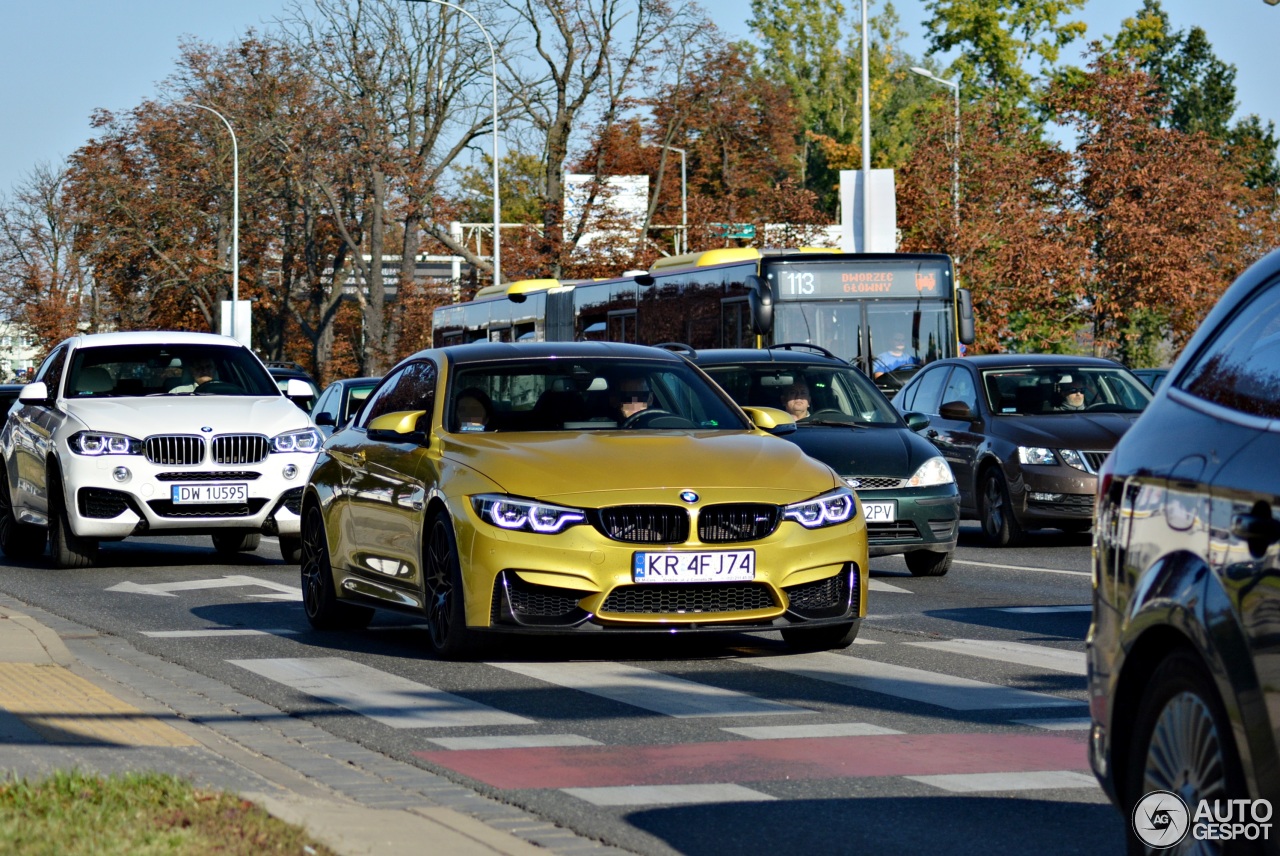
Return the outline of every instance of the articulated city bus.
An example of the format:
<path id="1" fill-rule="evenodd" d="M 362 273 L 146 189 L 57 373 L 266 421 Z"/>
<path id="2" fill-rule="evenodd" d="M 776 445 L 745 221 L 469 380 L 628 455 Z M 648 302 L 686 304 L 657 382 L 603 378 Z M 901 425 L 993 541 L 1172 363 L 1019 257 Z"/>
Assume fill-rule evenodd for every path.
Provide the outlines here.
<path id="1" fill-rule="evenodd" d="M 957 287 L 951 258 L 940 254 L 849 254 L 826 250 L 767 250 L 728 248 L 660 259 L 651 269 L 611 279 L 568 282 L 540 278 L 481 289 L 473 301 L 436 309 L 433 321 L 433 343 L 438 346 L 476 341 L 554 341 L 597 340 L 654 344 L 678 341 L 696 348 L 770 347 L 786 343 L 815 345 L 861 368 L 890 393 L 924 363 L 958 354 L 960 344 L 973 342 L 973 313 L 968 291 Z"/>

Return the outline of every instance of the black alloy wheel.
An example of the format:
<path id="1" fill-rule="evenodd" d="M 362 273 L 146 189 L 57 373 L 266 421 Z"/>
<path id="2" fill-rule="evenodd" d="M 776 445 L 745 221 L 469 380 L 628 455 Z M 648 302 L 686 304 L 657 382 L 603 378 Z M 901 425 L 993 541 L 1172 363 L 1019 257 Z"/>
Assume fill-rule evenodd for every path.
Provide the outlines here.
<path id="1" fill-rule="evenodd" d="M 984 539 L 988 545 L 1000 547 L 1017 546 L 1023 539 L 1023 530 L 1012 510 L 1012 504 L 1004 477 L 997 467 L 992 467 L 983 475 L 981 495 L 981 520 Z"/>
<path id="2" fill-rule="evenodd" d="M 1125 810 L 1130 817 L 1137 803 L 1149 792 L 1163 790 L 1178 794 L 1193 813 L 1201 800 L 1215 801 L 1248 798 L 1228 718 L 1210 676 L 1197 656 L 1184 649 L 1172 652 L 1152 673 L 1138 707 L 1126 770 L 1127 792 L 1123 796 Z M 1131 852 L 1145 852 L 1131 831 Z M 1192 842 L 1189 836 L 1186 843 L 1207 845 L 1212 842 Z"/>
<path id="3" fill-rule="evenodd" d="M 430 524 L 423 573 L 424 602 L 430 643 L 436 654 L 445 659 L 456 659 L 466 656 L 475 646 L 473 635 L 466 627 L 465 606 L 457 547 L 451 521 L 444 512 L 436 515 Z"/>
<path id="4" fill-rule="evenodd" d="M 317 505 L 311 504 L 304 513 L 301 544 L 301 583 L 305 613 L 311 625 L 318 630 L 337 630 L 360 629 L 368 625 L 373 616 L 374 609 L 341 601 L 337 596 L 322 512 Z"/>

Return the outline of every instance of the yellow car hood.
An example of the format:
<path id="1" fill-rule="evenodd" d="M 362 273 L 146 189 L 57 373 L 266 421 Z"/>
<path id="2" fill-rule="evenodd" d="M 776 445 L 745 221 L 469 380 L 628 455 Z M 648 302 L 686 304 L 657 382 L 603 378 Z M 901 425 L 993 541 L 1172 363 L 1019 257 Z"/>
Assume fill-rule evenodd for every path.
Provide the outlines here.
<path id="1" fill-rule="evenodd" d="M 721 493 L 744 490 L 758 500 L 782 503 L 811 498 L 840 484 L 831 468 L 808 457 L 793 444 L 771 436 L 744 432 L 696 432 L 666 431 L 651 434 L 587 431 L 543 433 L 444 435 L 443 455 L 485 475 L 509 494 L 565 502 L 587 494 L 632 495 L 644 491 L 677 489 Z"/>

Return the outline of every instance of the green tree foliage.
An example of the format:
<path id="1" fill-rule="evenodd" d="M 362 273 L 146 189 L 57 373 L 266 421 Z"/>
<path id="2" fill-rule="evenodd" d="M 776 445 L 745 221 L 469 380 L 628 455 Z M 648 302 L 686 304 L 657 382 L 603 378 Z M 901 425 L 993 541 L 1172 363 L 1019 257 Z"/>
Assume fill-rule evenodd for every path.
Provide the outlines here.
<path id="1" fill-rule="evenodd" d="M 1054 69 L 1062 48 L 1085 34 L 1085 23 L 1064 19 L 1084 6 L 1085 0 L 926 0 L 925 7 L 932 15 L 924 24 L 930 32 L 930 54 L 958 50 L 959 54 L 952 67 L 961 78 L 965 91 L 977 97 L 994 99 L 1002 116 L 1029 115 L 1036 102 L 1039 79 Z"/>

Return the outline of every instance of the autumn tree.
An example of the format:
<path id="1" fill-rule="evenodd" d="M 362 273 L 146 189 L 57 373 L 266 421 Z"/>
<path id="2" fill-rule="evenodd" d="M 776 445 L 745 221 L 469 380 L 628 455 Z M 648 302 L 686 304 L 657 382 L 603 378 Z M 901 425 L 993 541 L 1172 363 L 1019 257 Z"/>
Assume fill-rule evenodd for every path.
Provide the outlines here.
<path id="1" fill-rule="evenodd" d="M 683 7 L 673 8 L 662 0 L 507 0 L 505 4 L 531 41 L 533 55 L 528 63 L 505 57 L 506 72 L 525 117 L 543 141 L 545 207 L 542 219 L 541 244 L 548 274 L 560 277 L 578 238 L 584 233 L 594 200 L 588 196 L 579 223 L 564 223 L 565 166 L 573 153 L 574 133 L 593 115 L 595 125 L 607 128 L 622 118 L 656 39 L 685 11 Z M 589 174 L 601 174 L 601 169 L 594 165 Z"/>
<path id="2" fill-rule="evenodd" d="M 1097 44 L 1084 85 L 1062 86 L 1050 93 L 1047 102 L 1079 139 L 1073 159 L 1078 181 L 1072 204 L 1079 212 L 1094 264 L 1083 280 L 1085 308 L 1096 352 L 1112 354 L 1135 365 L 1150 361 L 1154 340 L 1167 337 L 1179 348 L 1246 261 L 1242 254 L 1248 236 L 1239 219 L 1245 207 L 1243 175 L 1230 156 L 1204 131 L 1189 133 L 1150 119 L 1168 109 L 1164 95 L 1131 56 L 1106 55 Z"/>
<path id="3" fill-rule="evenodd" d="M 1092 264 L 1080 231 L 1080 217 L 1071 205 L 1074 198 L 1070 155 L 1024 127 L 1005 128 L 997 102 L 986 100 L 966 106 L 963 118 L 965 137 L 961 150 L 959 230 L 952 202 L 954 117 L 945 109 L 925 113 L 911 161 L 897 171 L 897 198 L 903 251 L 950 253 L 957 261 L 959 284 L 973 292 L 977 325 L 976 352 L 1029 351 L 1071 351 L 1075 345 L 1074 330 L 1082 323 L 1083 280 Z"/>
<path id="4" fill-rule="evenodd" d="M 35 342 L 37 352 L 44 352 L 61 340 L 82 331 L 97 331 L 101 318 L 101 308 L 88 261 L 77 246 L 79 231 L 75 208 L 66 187 L 66 169 L 43 164 L 34 168 L 9 198 L 0 200 L 0 302 L 8 319 Z"/>

